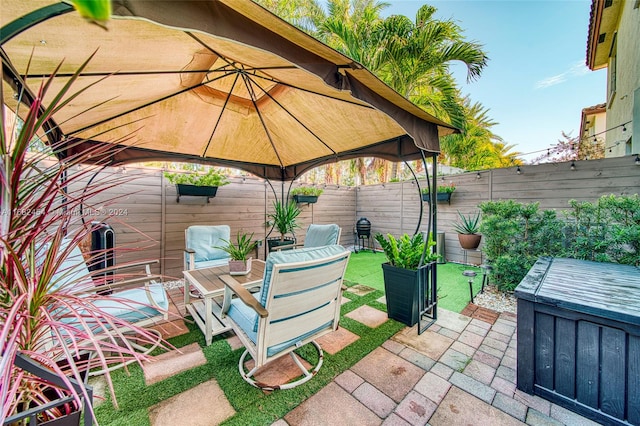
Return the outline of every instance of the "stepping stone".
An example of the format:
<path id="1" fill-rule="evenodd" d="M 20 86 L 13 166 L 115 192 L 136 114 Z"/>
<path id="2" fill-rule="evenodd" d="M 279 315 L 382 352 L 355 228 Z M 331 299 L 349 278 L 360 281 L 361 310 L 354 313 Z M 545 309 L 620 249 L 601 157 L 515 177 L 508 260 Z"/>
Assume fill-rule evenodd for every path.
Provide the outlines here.
<path id="1" fill-rule="evenodd" d="M 388 318 L 387 314 L 377 309 L 371 307 L 367 305 L 363 305 L 345 315 L 345 316 L 361 323 L 371 328 L 375 328 L 385 323 Z"/>
<path id="2" fill-rule="evenodd" d="M 433 426 L 466 425 L 489 426 L 502 425 L 500 426 L 519 425 L 524 425 L 524 424 L 506 413 L 469 394 L 454 386 L 452 386 L 447 394 L 438 407 L 434 414 L 429 420 L 429 424 Z"/>
<path id="3" fill-rule="evenodd" d="M 163 339 L 167 339 L 189 333 L 189 329 L 188 328 L 182 319 L 177 319 L 172 321 L 164 322 L 154 325 L 148 328 L 158 330 L 161 334 Z"/>
<path id="4" fill-rule="evenodd" d="M 323 351 L 333 355 L 352 343 L 358 340 L 359 336 L 339 326 L 336 331 L 325 335 L 316 340 L 318 344 L 322 347 Z"/>
<path id="5" fill-rule="evenodd" d="M 351 287 L 346 290 L 357 295 L 362 296 L 363 296 L 373 291 L 375 291 L 376 290 L 372 288 L 364 285 L 358 284 Z"/>
<path id="6" fill-rule="evenodd" d="M 270 362 L 262 367 L 252 376 L 255 381 L 263 383 L 269 386 L 278 386 L 289 382 L 297 378 L 303 374 L 300 369 L 293 360 L 290 355 L 286 355 Z M 246 371 L 250 371 L 254 367 L 255 363 L 253 359 L 249 359 L 244 365 Z M 305 368 L 310 369 L 312 366 L 306 360 L 299 358 Z"/>
<path id="7" fill-rule="evenodd" d="M 339 386 L 332 382 L 291 411 L 283 418 L 289 426 L 346 425 L 357 425 L 361 426 L 374 425 L 381 425 L 381 420 L 379 417 Z"/>
<path id="8" fill-rule="evenodd" d="M 145 377 L 145 382 L 147 386 L 158 382 L 179 373 L 204 364 L 206 363 L 206 359 L 200 347 L 197 343 L 193 343 L 184 347 L 167 352 L 155 357 L 152 361 L 143 362 L 143 370 Z"/>
<path id="9" fill-rule="evenodd" d="M 149 408 L 150 426 L 173 426 L 177 425 L 186 426 L 217 425 L 235 414 L 235 411 L 226 398 L 216 380 L 210 380 L 175 396 L 165 400 L 158 404 Z"/>

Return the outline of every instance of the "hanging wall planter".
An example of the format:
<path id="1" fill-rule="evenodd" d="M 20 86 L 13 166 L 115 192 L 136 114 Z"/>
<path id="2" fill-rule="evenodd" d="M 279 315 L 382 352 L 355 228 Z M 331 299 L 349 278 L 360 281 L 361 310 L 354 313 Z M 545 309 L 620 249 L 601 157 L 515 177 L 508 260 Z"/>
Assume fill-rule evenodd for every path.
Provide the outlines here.
<path id="1" fill-rule="evenodd" d="M 452 193 L 438 193 L 437 192 L 436 197 L 437 202 L 447 202 L 450 204 L 451 197 Z M 430 194 L 428 193 L 423 193 L 422 196 L 422 200 L 426 202 L 430 202 Z"/>
<path id="2" fill-rule="evenodd" d="M 300 186 L 291 190 L 291 194 L 293 199 L 296 203 L 316 203 L 319 196 L 323 193 L 323 189 L 317 187 L 307 186 Z"/>
<path id="3" fill-rule="evenodd" d="M 226 177 L 214 169 L 210 169 L 207 173 L 202 175 L 191 173 L 173 173 L 165 172 L 164 175 L 171 183 L 175 184 L 177 193 L 176 202 L 179 202 L 181 196 L 197 196 L 206 197 L 208 204 L 211 198 L 215 197 L 219 186 L 227 185 L 229 182 Z"/>

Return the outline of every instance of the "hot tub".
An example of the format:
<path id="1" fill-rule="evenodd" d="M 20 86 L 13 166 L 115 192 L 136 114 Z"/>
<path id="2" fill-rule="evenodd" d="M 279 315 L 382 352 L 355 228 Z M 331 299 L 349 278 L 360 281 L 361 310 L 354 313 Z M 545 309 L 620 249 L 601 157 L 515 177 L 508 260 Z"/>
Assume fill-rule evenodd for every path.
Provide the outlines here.
<path id="1" fill-rule="evenodd" d="M 517 322 L 517 387 L 522 391 L 542 397 L 600 423 L 617 425 L 640 424 L 640 268 L 632 266 L 561 258 L 540 258 L 515 290 L 518 299 Z"/>

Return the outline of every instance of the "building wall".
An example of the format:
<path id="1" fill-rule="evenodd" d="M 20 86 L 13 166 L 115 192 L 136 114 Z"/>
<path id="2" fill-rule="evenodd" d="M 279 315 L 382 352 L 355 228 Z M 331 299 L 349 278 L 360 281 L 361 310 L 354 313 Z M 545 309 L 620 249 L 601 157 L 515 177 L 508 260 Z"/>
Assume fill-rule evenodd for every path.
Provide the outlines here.
<path id="1" fill-rule="evenodd" d="M 624 1 L 618 24 L 617 37 L 617 56 L 616 93 L 608 100 L 607 109 L 607 129 L 611 129 L 606 136 L 607 155 L 618 156 L 640 153 L 640 119 L 638 115 L 640 100 L 638 93 L 640 86 L 640 9 L 635 1 Z M 615 127 L 628 122 L 632 122 L 626 125 L 626 131 L 621 127 Z M 627 148 L 626 143 L 631 138 L 632 146 Z M 609 146 L 613 152 L 608 153 Z M 611 74 L 611 69 L 608 69 L 607 73 Z"/>

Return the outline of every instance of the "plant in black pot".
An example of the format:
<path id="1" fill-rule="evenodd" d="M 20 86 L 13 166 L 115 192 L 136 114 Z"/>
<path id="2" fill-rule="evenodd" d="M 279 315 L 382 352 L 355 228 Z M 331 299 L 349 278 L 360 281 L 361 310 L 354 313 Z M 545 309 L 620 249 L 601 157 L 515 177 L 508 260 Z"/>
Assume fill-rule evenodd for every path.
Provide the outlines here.
<path id="1" fill-rule="evenodd" d="M 473 250 L 477 249 L 481 241 L 482 236 L 478 234 L 480 223 L 480 213 L 478 212 L 474 214 L 464 215 L 458 211 L 457 212 L 461 220 L 452 224 L 458 235 L 459 243 L 463 249 L 469 250 Z"/>
<path id="2" fill-rule="evenodd" d="M 308 186 L 301 186 L 291 190 L 291 194 L 293 198 L 296 203 L 316 203 L 319 196 L 323 193 L 323 189 L 318 187 Z"/>
<path id="3" fill-rule="evenodd" d="M 406 234 L 397 239 L 391 234 L 384 235 L 377 233 L 374 237 L 382 248 L 389 262 L 382 264 L 388 316 L 411 327 L 418 322 L 422 303 L 429 295 L 424 293 L 429 289 L 428 283 L 432 270 L 435 266 L 438 256 L 433 249 L 435 242 L 431 237 L 425 242 L 422 233 L 417 234 L 412 237 Z"/>
<path id="4" fill-rule="evenodd" d="M 164 175 L 171 183 L 176 185 L 177 195 L 176 201 L 179 202 L 181 196 L 202 196 L 207 197 L 207 202 L 216 195 L 218 187 L 229 184 L 228 178 L 213 168 L 211 168 L 205 174 L 187 173 L 179 173 L 165 172 Z"/>
<path id="5" fill-rule="evenodd" d="M 280 237 L 271 238 L 267 240 L 270 252 L 275 247 L 289 245 L 293 246 L 295 243 L 295 237 L 286 237 L 287 234 L 294 234 L 295 229 L 299 228 L 300 226 L 297 221 L 297 218 L 301 212 L 295 203 L 291 202 L 283 203 L 280 201 L 274 201 L 273 206 L 273 212 L 267 214 L 267 219 L 266 226 L 275 228 L 280 233 Z"/>
<path id="6" fill-rule="evenodd" d="M 254 233 L 249 234 L 238 231 L 235 242 L 222 239 L 227 245 L 215 247 L 227 252 L 230 256 L 229 267 L 230 275 L 247 275 L 251 270 L 251 262 L 252 258 L 248 256 L 257 247 L 258 241 L 252 241 Z"/>

